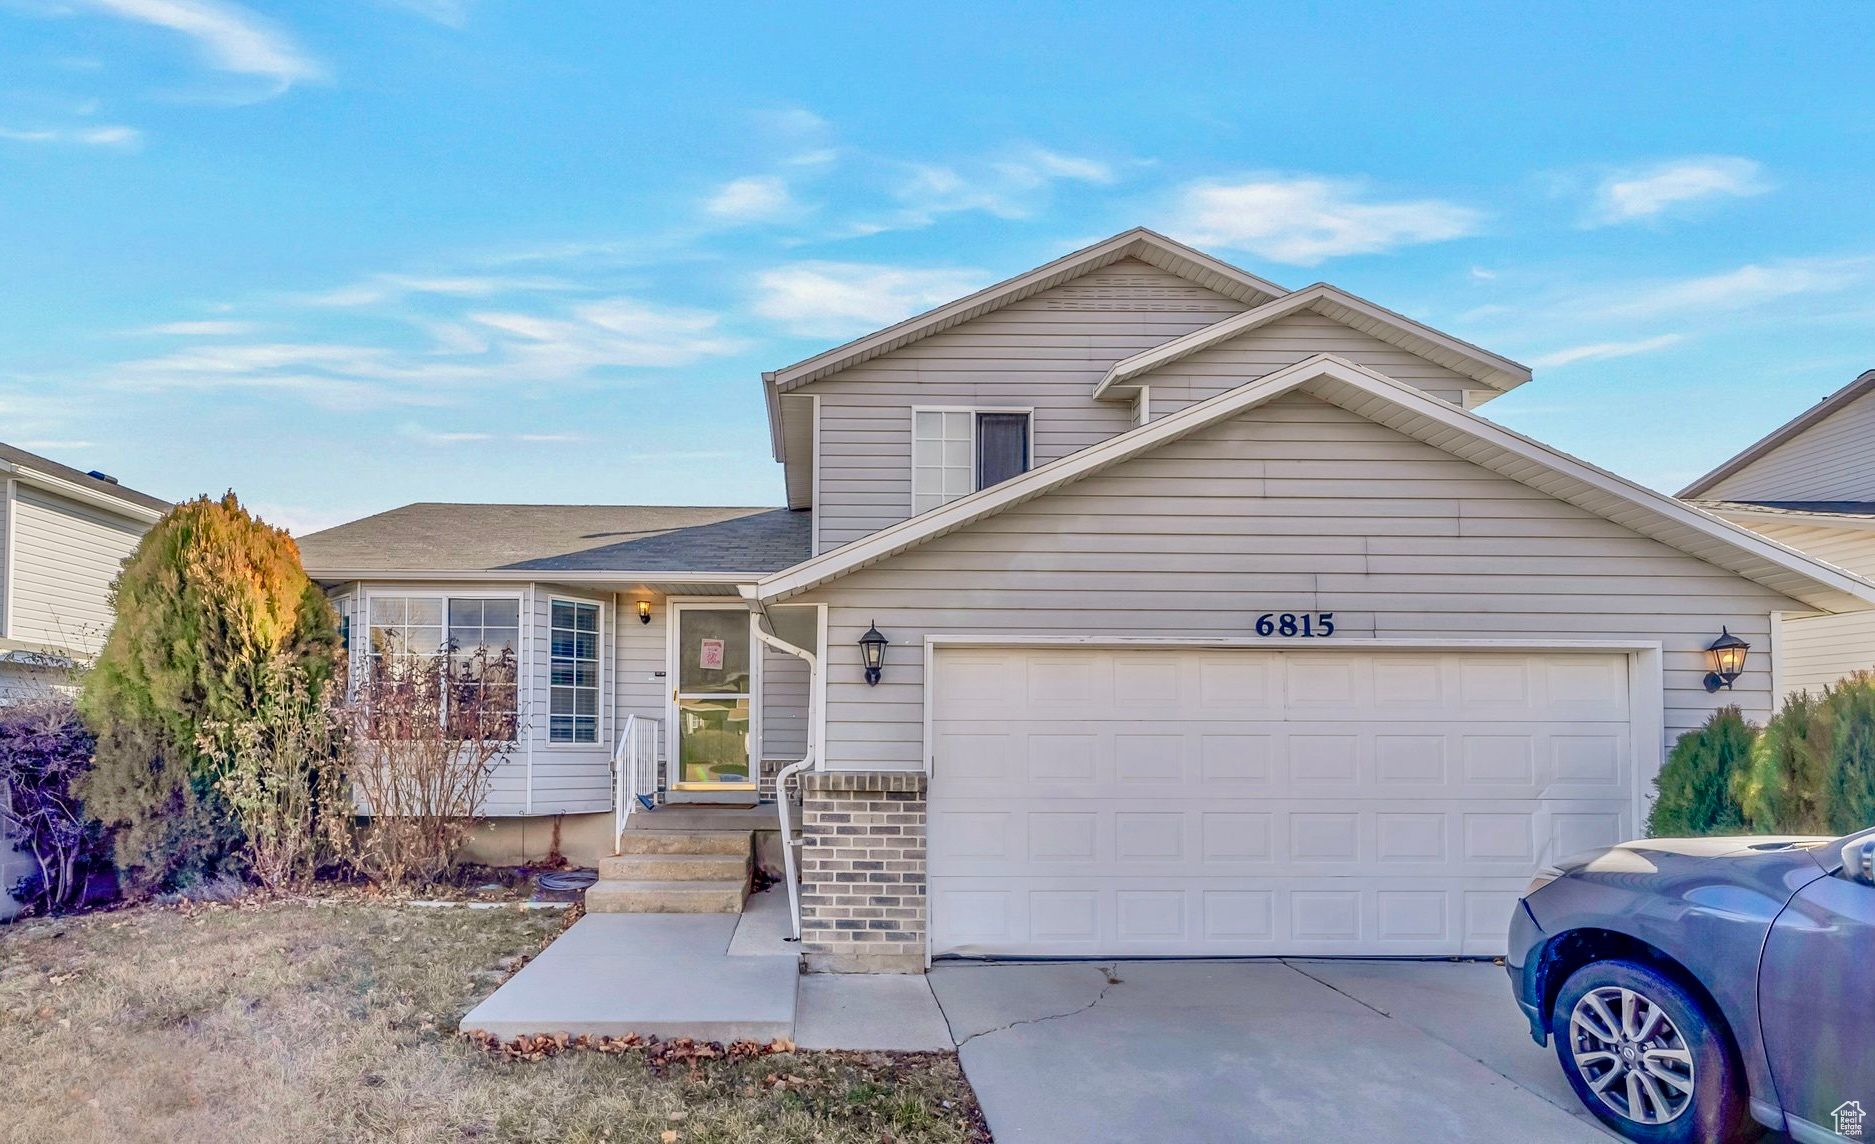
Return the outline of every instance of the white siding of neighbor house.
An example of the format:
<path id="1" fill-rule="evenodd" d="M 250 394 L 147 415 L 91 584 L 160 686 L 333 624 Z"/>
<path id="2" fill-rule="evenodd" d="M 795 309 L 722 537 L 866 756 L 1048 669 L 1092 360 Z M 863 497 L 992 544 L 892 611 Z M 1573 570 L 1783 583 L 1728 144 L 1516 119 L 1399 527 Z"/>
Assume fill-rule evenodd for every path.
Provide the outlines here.
<path id="1" fill-rule="evenodd" d="M 146 526 L 36 490 L 17 486 L 8 556 L 12 563 L 12 608 L 9 629 L 11 638 L 91 652 L 100 647 L 112 621 L 110 589 L 124 561 L 135 549 Z"/>
<path id="2" fill-rule="evenodd" d="M 1094 401 L 1091 391 L 1114 362 L 1244 310 L 1244 305 L 1138 260 L 1128 259 L 796 390 L 821 396 L 818 521 L 821 551 L 826 551 L 909 517 L 911 510 L 911 406 L 1033 407 L 1033 461 L 1042 465 L 1127 431 L 1135 422 L 1131 401 Z"/>
<path id="3" fill-rule="evenodd" d="M 10 637 L 8 627 L 7 598 L 10 594 L 8 587 L 11 581 L 9 521 L 12 513 L 12 500 L 17 487 L 16 482 L 10 481 L 0 482 L 0 637 Z"/>
<path id="4" fill-rule="evenodd" d="M 1875 391 L 1844 406 L 1735 473 L 1700 491 L 1702 497 L 1731 500 L 1840 501 L 1875 501 Z"/>
<path id="5" fill-rule="evenodd" d="M 1782 692 L 1815 691 L 1854 671 L 1875 669 L 1875 612 L 1848 615 L 1793 618 L 1782 623 L 1778 646 L 1772 651 L 1778 660 L 1778 683 Z M 1819 559 L 1864 576 L 1875 574 L 1875 530 L 1752 521 L 1744 522 L 1755 531 Z"/>
<path id="6" fill-rule="evenodd" d="M 1715 696 L 1704 691 L 1705 648 L 1723 624 L 1757 646 L 1767 646 L 1771 613 L 1800 607 L 1793 601 L 1606 520 L 1312 397 L 1292 394 L 876 564 L 790 601 L 828 603 L 828 760 L 835 768 L 920 768 L 923 764 L 923 644 L 926 634 L 1245 637 L 1263 612 L 1333 612 L 1341 638 L 1660 641 L 1663 645 L 1666 743 L 1725 703 L 1738 703 L 1756 720 L 1769 715 L 1770 657 L 1754 657 L 1733 691 Z M 863 681 L 855 640 L 873 619 L 892 642 L 882 683 L 870 689 Z M 1309 648 L 1333 649 L 1331 639 L 1305 641 Z"/>
<path id="7" fill-rule="evenodd" d="M 1454 403 L 1463 405 L 1465 390 L 1483 388 L 1478 382 L 1326 316 L 1305 310 L 1158 369 L 1138 379 L 1150 385 L 1149 411 L 1154 420 L 1318 354 L 1333 354 Z"/>

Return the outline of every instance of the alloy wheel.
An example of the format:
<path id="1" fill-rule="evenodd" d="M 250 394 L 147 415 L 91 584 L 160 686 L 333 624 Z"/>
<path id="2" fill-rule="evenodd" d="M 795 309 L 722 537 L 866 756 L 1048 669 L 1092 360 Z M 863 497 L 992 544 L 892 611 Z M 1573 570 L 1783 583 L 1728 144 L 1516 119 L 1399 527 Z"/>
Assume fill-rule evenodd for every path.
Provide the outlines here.
<path id="1" fill-rule="evenodd" d="M 1676 1025 L 1658 1003 L 1633 989 L 1609 985 L 1589 991 L 1576 1004 L 1570 1018 L 1570 1044 L 1576 1068 L 1582 1079 L 1606 1106 L 1627 1119 L 1642 1124 L 1666 1124 L 1681 1116 L 1692 1104 L 1695 1076 L 1692 1054 Z"/>

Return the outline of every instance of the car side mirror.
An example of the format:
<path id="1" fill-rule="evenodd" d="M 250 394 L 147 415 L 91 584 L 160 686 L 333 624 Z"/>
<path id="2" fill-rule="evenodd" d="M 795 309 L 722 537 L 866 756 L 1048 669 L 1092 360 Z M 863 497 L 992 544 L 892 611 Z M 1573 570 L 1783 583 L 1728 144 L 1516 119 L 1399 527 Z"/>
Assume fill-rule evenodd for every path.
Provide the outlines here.
<path id="1" fill-rule="evenodd" d="M 1862 838 L 1844 845 L 1841 851 L 1844 877 L 1862 884 L 1875 886 L 1875 838 Z"/>

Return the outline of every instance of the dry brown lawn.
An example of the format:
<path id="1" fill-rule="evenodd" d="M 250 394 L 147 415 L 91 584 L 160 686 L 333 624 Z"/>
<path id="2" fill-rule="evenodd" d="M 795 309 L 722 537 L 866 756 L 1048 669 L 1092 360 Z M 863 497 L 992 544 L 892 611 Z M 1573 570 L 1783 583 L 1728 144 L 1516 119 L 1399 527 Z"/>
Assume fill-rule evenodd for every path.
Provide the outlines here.
<path id="1" fill-rule="evenodd" d="M 954 1055 L 792 1053 L 656 1067 L 641 1053 L 568 1052 L 536 1063 L 493 1057 L 453 1035 L 460 1016 L 499 982 L 515 956 L 535 953 L 563 924 L 559 911 L 417 907 L 353 902 L 298 901 L 182 909 L 149 907 L 0 926 L 0 1139 L 23 1141 L 631 1141 L 738 1144 L 808 1142 L 964 1142 L 988 1139 Z"/>

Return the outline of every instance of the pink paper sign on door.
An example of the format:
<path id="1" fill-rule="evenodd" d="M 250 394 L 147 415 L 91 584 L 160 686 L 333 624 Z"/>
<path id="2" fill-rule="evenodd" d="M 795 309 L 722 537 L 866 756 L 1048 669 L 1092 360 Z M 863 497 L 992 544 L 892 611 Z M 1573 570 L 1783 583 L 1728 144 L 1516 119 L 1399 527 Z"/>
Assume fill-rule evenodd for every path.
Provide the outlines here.
<path id="1" fill-rule="evenodd" d="M 717 639 L 701 639 L 699 666 L 705 670 L 722 670 L 724 666 L 724 658 L 725 646 L 724 641 Z"/>

